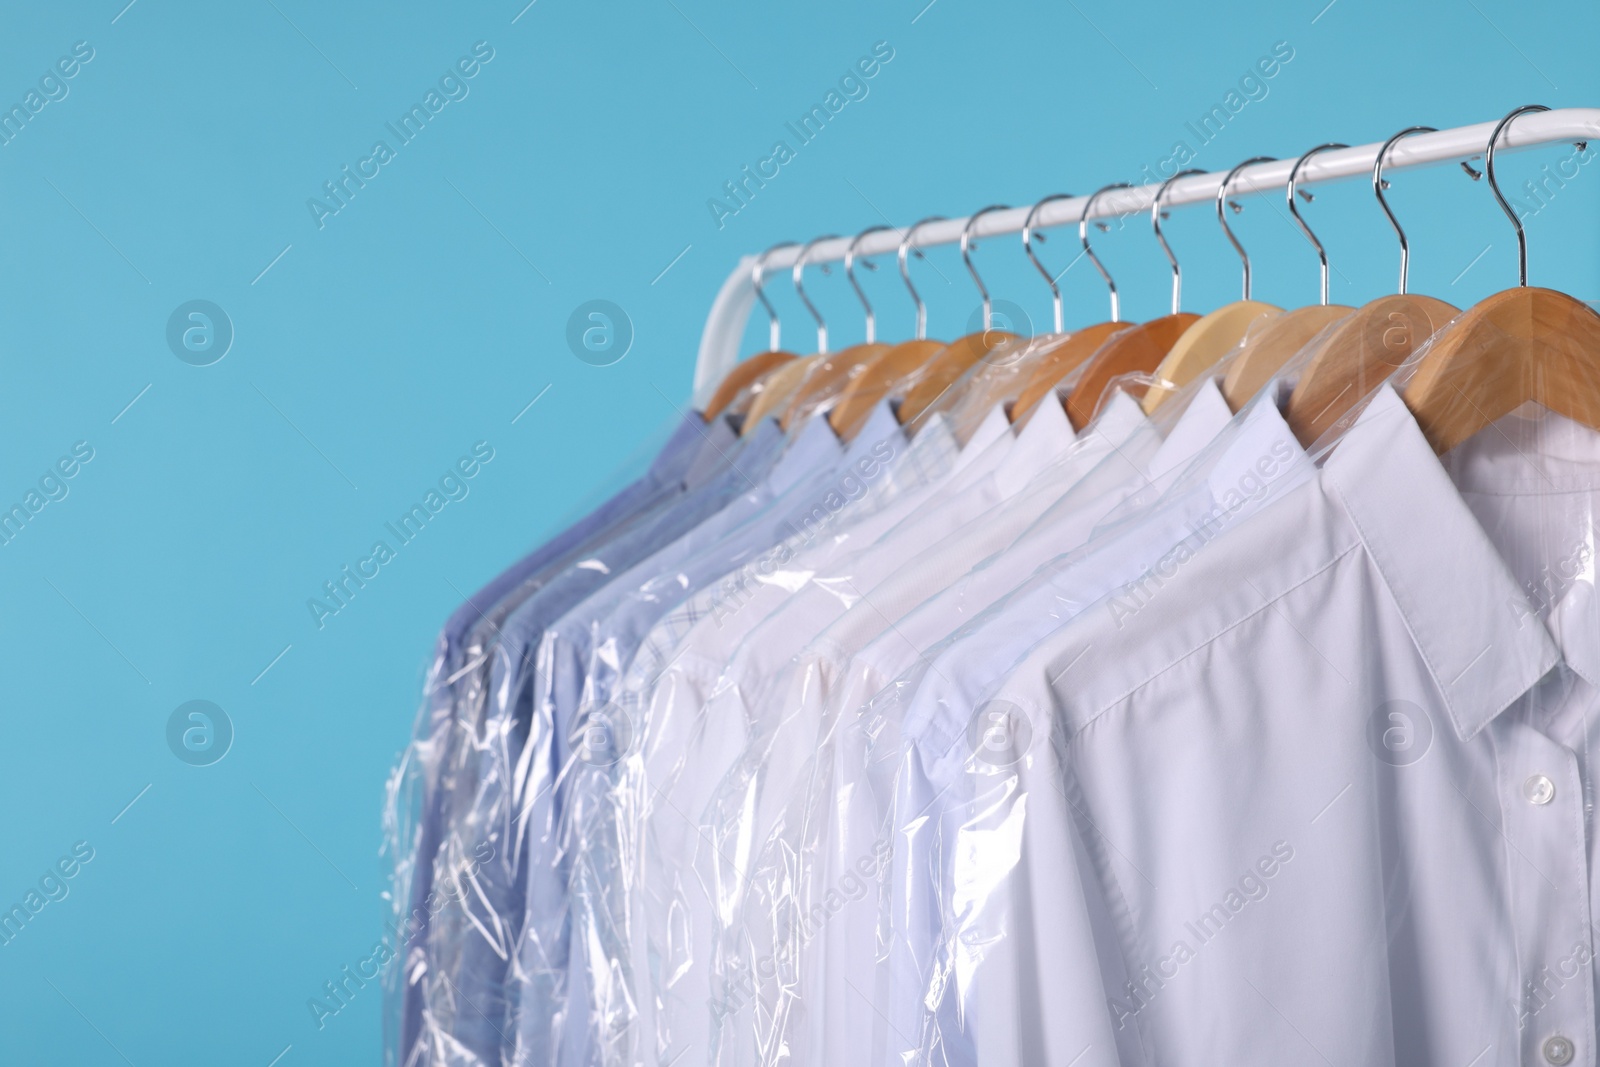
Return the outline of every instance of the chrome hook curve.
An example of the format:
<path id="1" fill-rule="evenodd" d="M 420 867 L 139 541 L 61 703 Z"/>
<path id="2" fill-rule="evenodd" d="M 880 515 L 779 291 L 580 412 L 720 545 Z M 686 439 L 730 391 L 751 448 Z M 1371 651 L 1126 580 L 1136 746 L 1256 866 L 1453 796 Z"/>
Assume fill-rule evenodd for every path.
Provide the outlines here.
<path id="1" fill-rule="evenodd" d="M 960 240 L 960 251 L 963 262 L 972 277 L 981 297 L 983 312 L 983 329 L 985 333 L 992 329 L 992 302 L 988 291 L 970 258 L 970 252 L 974 244 L 971 239 L 971 233 L 979 218 L 987 213 L 1003 210 L 1009 210 L 1009 206 L 996 204 L 985 207 L 972 214 L 962 232 Z"/>
<path id="2" fill-rule="evenodd" d="M 879 224 L 869 227 L 858 234 L 851 242 L 846 251 L 844 258 L 844 267 L 847 278 L 855 292 L 865 311 L 865 343 L 873 344 L 876 338 L 875 313 L 864 291 L 854 275 L 856 248 L 862 239 L 871 233 L 892 230 L 891 226 Z M 863 266 L 876 272 L 877 266 L 868 260 L 862 260 Z"/>
<path id="3" fill-rule="evenodd" d="M 1022 239 L 1025 252 L 1033 264 L 1049 285 L 1052 295 L 1055 333 L 1064 332 L 1063 317 L 1063 302 L 1056 279 L 1040 261 L 1032 249 L 1033 225 L 1038 212 L 1047 204 L 1054 201 L 1073 199 L 1073 194 L 1062 193 L 1046 196 L 1034 205 L 1027 216 L 1022 231 Z M 1040 234 L 1039 240 L 1044 242 L 1044 235 Z"/>
<path id="4" fill-rule="evenodd" d="M 1551 110 L 1543 105 L 1524 105 L 1512 111 L 1498 123 L 1491 135 L 1487 146 L 1485 171 L 1491 189 L 1500 207 L 1514 226 L 1518 250 L 1518 267 L 1519 287 L 1527 287 L 1527 257 L 1525 232 L 1521 220 L 1501 192 L 1494 173 L 1494 150 L 1500 135 L 1514 119 L 1524 114 Z"/>
<path id="5" fill-rule="evenodd" d="M 828 351 L 828 337 L 826 324 L 822 316 L 806 294 L 803 287 L 803 273 L 810 250 L 820 241 L 836 239 L 836 235 L 827 235 L 814 238 L 802 246 L 792 270 L 792 278 L 793 284 L 800 299 L 817 324 L 817 352 L 825 355 Z M 820 267 L 824 273 L 829 273 L 829 268 L 825 263 Z"/>
<path id="6" fill-rule="evenodd" d="M 1291 169 L 1287 184 L 1287 204 L 1294 222 L 1316 251 L 1320 265 L 1320 305 L 1326 307 L 1329 303 L 1329 262 L 1323 245 L 1301 217 L 1295 200 L 1298 175 L 1305 163 L 1315 155 L 1323 151 L 1348 148 L 1346 144 L 1329 142 L 1314 147 L 1299 157 Z M 1311 195 L 1306 192 L 1305 197 L 1309 202 Z"/>
<path id="7" fill-rule="evenodd" d="M 897 252 L 898 268 L 904 283 L 910 292 L 916 308 L 915 340 L 924 340 L 926 333 L 926 306 L 911 280 L 907 265 L 908 251 L 913 251 L 922 259 L 922 252 L 914 249 L 912 243 L 917 230 L 927 224 L 944 220 L 945 216 L 928 216 L 914 223 L 906 230 Z"/>
<path id="8" fill-rule="evenodd" d="M 1172 289 L 1171 314 L 1179 314 L 1181 306 L 1181 268 L 1164 235 L 1160 226 L 1162 200 L 1169 186 L 1181 178 L 1206 173 L 1200 168 L 1190 168 L 1178 172 L 1163 181 L 1154 195 L 1151 210 L 1151 222 L 1154 233 L 1164 252 L 1171 266 L 1173 280 Z"/>
<path id="9" fill-rule="evenodd" d="M 1241 258 L 1243 269 L 1243 277 L 1242 300 L 1251 300 L 1252 284 L 1251 264 L 1247 253 L 1227 223 L 1225 210 L 1229 186 L 1243 169 L 1254 164 L 1275 161 L 1274 157 L 1260 156 L 1245 160 L 1230 170 L 1224 178 L 1218 190 L 1216 205 L 1217 218 L 1229 241 Z"/>
<path id="10" fill-rule="evenodd" d="M 1387 203 L 1384 193 L 1385 183 L 1382 177 L 1382 169 L 1388 153 L 1392 146 L 1404 137 L 1419 133 L 1436 132 L 1435 128 L 1424 126 L 1411 126 L 1398 132 L 1384 142 L 1374 162 L 1373 177 L 1374 192 L 1399 241 L 1401 254 L 1398 294 L 1404 295 L 1407 291 L 1409 268 L 1409 244 L 1403 229 Z"/>
<path id="11" fill-rule="evenodd" d="M 777 250 L 788 247 L 794 247 L 798 242 L 786 241 L 773 245 L 758 255 L 752 269 L 752 284 L 756 295 L 769 316 L 769 351 L 779 351 L 781 335 L 781 323 L 777 312 L 764 293 L 764 280 L 767 259 Z"/>
<path id="12" fill-rule="evenodd" d="M 1087 220 L 1093 205 L 1100 196 L 1111 190 L 1131 188 L 1131 183 L 1119 182 L 1106 185 L 1089 196 L 1085 204 L 1079 220 L 1079 236 L 1084 250 L 1108 286 L 1110 293 L 1111 321 L 1120 323 L 1120 300 L 1114 281 L 1093 250 L 1087 237 Z"/>

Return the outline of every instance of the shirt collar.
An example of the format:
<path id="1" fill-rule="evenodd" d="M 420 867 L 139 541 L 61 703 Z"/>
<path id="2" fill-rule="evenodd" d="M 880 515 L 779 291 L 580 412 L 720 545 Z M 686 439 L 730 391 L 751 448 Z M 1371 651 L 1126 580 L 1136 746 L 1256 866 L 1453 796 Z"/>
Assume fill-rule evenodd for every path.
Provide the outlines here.
<path id="1" fill-rule="evenodd" d="M 1075 435 L 1061 405 L 1047 405 L 1017 433 L 1014 443 L 995 471 L 1002 497 L 1007 499 L 1055 460 L 1060 459 L 1074 443 Z"/>
<path id="2" fill-rule="evenodd" d="M 997 403 L 990 410 L 961 451 L 957 458 L 954 471 L 959 472 L 971 463 L 997 441 L 1009 434 L 1010 424 L 1002 404 Z"/>
<path id="3" fill-rule="evenodd" d="M 1187 400 L 1181 414 L 1150 462 L 1151 478 L 1158 478 L 1187 464 L 1228 426 L 1234 415 L 1213 378 L 1208 376 Z M 1168 404 L 1178 403 L 1185 398 L 1175 396 Z"/>
<path id="4" fill-rule="evenodd" d="M 1509 568 L 1523 583 L 1527 604 L 1519 607 L 1519 617 L 1536 623 L 1542 616 L 1567 665 L 1592 684 L 1600 688 L 1600 608 L 1595 599 L 1596 553 L 1593 512 L 1600 499 L 1600 433 L 1532 402 L 1497 419 L 1490 430 L 1476 434 L 1439 459 L 1487 532 L 1527 524 L 1507 523 L 1507 515 L 1530 509 L 1535 523 L 1521 531 L 1544 555 Z M 1536 575 L 1526 572 L 1529 562 L 1540 565 Z"/>
<path id="5" fill-rule="evenodd" d="M 683 476 L 683 481 L 688 488 L 696 488 L 727 468 L 744 449 L 747 442 L 765 436 L 776 429 L 775 421 L 771 427 L 757 426 L 744 438 L 737 436 L 724 418 L 719 418 L 708 424 L 702 423 L 691 428 L 695 431 L 695 452 Z"/>
<path id="6" fill-rule="evenodd" d="M 781 495 L 798 483 L 800 479 L 824 466 L 837 461 L 841 453 L 839 441 L 825 418 L 819 413 L 811 417 L 806 418 L 769 474 L 767 484 L 773 493 Z"/>
<path id="7" fill-rule="evenodd" d="M 1600 688 L 1600 599 L 1591 581 L 1578 581 L 1555 606 L 1546 624 L 1566 663 L 1592 686 Z"/>
<path id="8" fill-rule="evenodd" d="M 734 434 L 723 418 L 707 422 L 700 411 L 691 410 L 683 414 L 647 471 L 646 477 L 652 485 L 663 485 L 682 479 L 687 473 L 704 441 L 714 442 L 725 448 L 733 442 Z"/>
<path id="9" fill-rule="evenodd" d="M 846 462 L 851 463 L 864 458 L 883 442 L 889 442 L 897 453 L 905 440 L 904 434 L 887 399 L 877 403 L 866 421 L 844 452 Z"/>
<path id="10" fill-rule="evenodd" d="M 1461 497 L 1399 396 L 1385 383 L 1323 464 L 1324 480 L 1345 509 L 1403 617 L 1442 694 L 1458 738 L 1468 741 L 1548 672 L 1561 657 L 1545 625 L 1528 625 L 1525 595 Z"/>
<path id="11" fill-rule="evenodd" d="M 1113 391 L 1112 396 L 1086 430 L 1098 430 L 1113 440 L 1125 440 L 1148 422 L 1139 403 L 1121 389 Z M 1050 394 L 1040 405 L 1041 411 L 1033 413 L 1036 419 L 1047 410 L 1054 396 Z M 1056 406 L 1061 407 L 1060 402 L 1056 401 Z"/>

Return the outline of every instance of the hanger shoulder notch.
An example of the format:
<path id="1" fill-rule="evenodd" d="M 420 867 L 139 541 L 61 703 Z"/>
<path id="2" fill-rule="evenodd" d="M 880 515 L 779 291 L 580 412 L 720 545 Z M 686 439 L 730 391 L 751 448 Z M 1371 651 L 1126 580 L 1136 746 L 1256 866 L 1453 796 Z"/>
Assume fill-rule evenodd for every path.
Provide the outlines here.
<path id="1" fill-rule="evenodd" d="M 1135 327 L 1135 323 L 1115 321 L 1090 325 L 1074 332 L 1063 342 L 1048 352 L 1032 373 L 1019 393 L 1011 411 L 1011 419 L 1014 424 L 1024 418 L 1042 398 L 1049 394 L 1070 374 L 1088 361 L 1110 336 Z"/>
<path id="2" fill-rule="evenodd" d="M 1355 311 L 1352 307 L 1341 305 L 1314 305 L 1287 311 L 1263 324 L 1247 336 L 1224 378 L 1222 391 L 1232 410 L 1237 411 L 1263 388 L 1289 360 L 1324 329 Z"/>
<path id="3" fill-rule="evenodd" d="M 1310 447 L 1376 386 L 1386 379 L 1424 343 L 1460 312 L 1454 306 L 1434 298 L 1410 294 L 1383 297 L 1365 304 L 1320 338 L 1286 406 L 1285 418 L 1301 444 Z"/>
<path id="4" fill-rule="evenodd" d="M 794 358 L 781 365 L 771 372 L 764 381 L 764 389 L 756 398 L 745 420 L 741 433 L 746 436 L 767 417 L 779 415 L 792 399 L 820 357 L 815 355 Z"/>
<path id="5" fill-rule="evenodd" d="M 795 358 L 794 354 L 782 351 L 764 351 L 751 356 L 735 365 L 725 376 L 704 409 L 704 420 L 709 423 L 725 410 L 739 395 L 770 371 Z"/>
<path id="6" fill-rule="evenodd" d="M 1431 444 L 1442 454 L 1528 401 L 1600 431 L 1600 315 L 1567 294 L 1535 287 L 1520 287 L 1496 293 L 1466 311 L 1434 340 L 1419 362 L 1402 395 Z"/>
<path id="7" fill-rule="evenodd" d="M 1239 344 L 1251 326 L 1263 319 L 1282 314 L 1282 308 L 1252 299 L 1233 302 L 1204 315 L 1179 337 L 1155 371 L 1156 384 L 1147 391 L 1142 402 L 1144 411 L 1149 414 L 1176 391 L 1207 371 Z"/>
<path id="8" fill-rule="evenodd" d="M 1199 315 L 1181 312 L 1161 317 L 1120 332 L 1106 340 L 1090 359 L 1067 400 L 1067 413 L 1074 428 L 1080 431 L 1093 419 L 1113 378 L 1134 373 L 1152 374 L 1184 332 L 1200 319 Z"/>
<path id="9" fill-rule="evenodd" d="M 875 355 L 845 387 L 828 416 L 831 427 L 841 439 L 852 439 L 866 421 L 874 407 L 885 398 L 890 396 L 937 352 L 945 346 L 940 341 L 920 339 L 898 343 Z"/>
<path id="10" fill-rule="evenodd" d="M 1017 336 L 1012 333 L 996 330 L 988 330 L 961 337 L 933 356 L 925 366 L 919 380 L 909 388 L 897 414 L 902 425 L 909 424 L 953 384 L 974 364 L 996 346 Z"/>
<path id="11" fill-rule="evenodd" d="M 787 431 L 801 418 L 812 411 L 820 404 L 825 404 L 834 399 L 850 380 L 861 372 L 864 366 L 875 356 L 887 349 L 887 345 L 876 343 L 864 343 L 849 346 L 836 352 L 820 355 L 814 368 L 797 390 L 786 406 L 780 418 L 781 427 Z"/>

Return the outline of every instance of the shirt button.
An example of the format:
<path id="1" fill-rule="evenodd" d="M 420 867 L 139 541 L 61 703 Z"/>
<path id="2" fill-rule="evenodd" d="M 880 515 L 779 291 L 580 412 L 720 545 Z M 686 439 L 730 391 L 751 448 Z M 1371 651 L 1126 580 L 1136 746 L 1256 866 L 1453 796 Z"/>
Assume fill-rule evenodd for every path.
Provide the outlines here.
<path id="1" fill-rule="evenodd" d="M 1547 1039 L 1542 1046 L 1543 1055 L 1547 1062 L 1558 1067 L 1571 1063 L 1574 1058 L 1575 1050 L 1573 1042 L 1564 1036 L 1557 1035 Z"/>
<path id="2" fill-rule="evenodd" d="M 1541 806 L 1551 803 L 1555 793 L 1555 788 L 1551 779 L 1543 774 L 1536 774 L 1526 779 L 1524 786 L 1524 793 L 1527 800 L 1532 804 Z"/>

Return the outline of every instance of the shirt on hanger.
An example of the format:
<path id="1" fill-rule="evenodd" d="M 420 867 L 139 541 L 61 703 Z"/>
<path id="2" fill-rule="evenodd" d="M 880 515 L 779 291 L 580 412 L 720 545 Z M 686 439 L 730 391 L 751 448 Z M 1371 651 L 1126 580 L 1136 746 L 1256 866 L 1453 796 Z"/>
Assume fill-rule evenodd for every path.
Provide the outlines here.
<path id="1" fill-rule="evenodd" d="M 410 901 L 407 913 L 398 918 L 399 953 L 405 961 L 400 996 L 400 1055 L 403 1060 L 417 1042 L 423 1017 L 419 981 L 426 971 L 424 950 L 430 917 L 429 897 L 433 892 L 433 863 L 441 833 L 443 792 L 450 787 L 438 775 L 455 715 L 457 675 L 463 668 L 471 628 L 520 584 L 623 523 L 692 486 L 697 456 L 725 451 L 737 439 L 724 419 L 705 423 L 698 411 L 685 413 L 646 472 L 583 517 L 493 579 L 453 612 L 442 627 L 424 689 L 424 701 L 405 768 L 410 787 L 395 795 L 392 804 L 412 803 L 401 798 L 420 791 L 420 809 L 408 840 L 397 841 L 397 853 L 405 856 L 406 870 L 396 873 L 395 899 Z M 405 814 L 396 808 L 392 821 L 399 827 Z"/>
<path id="2" fill-rule="evenodd" d="M 1108 1020 L 1156 1062 L 1179 1064 L 1291 1059 L 1384 1064 L 1595 1062 L 1595 832 L 1589 807 L 1600 734 L 1594 728 L 1600 667 L 1593 556 L 1600 434 L 1549 413 L 1513 412 L 1438 461 L 1397 394 L 1384 385 L 1327 459 L 1319 476 L 1178 568 L 1139 612 L 1096 610 L 1031 654 L 997 695 L 1033 721 L 1054 723 L 1025 760 L 1033 816 L 1083 839 L 1090 892 L 1101 894 L 1114 921 L 1103 935 L 1124 967 L 1105 976 Z M 1091 642 L 1096 653 L 1061 677 L 1066 659 Z"/>
<path id="3" fill-rule="evenodd" d="M 692 864 L 704 874 L 686 884 L 689 895 L 666 904 L 681 913 L 692 956 L 716 949 L 723 918 L 738 911 L 745 885 L 735 849 L 719 845 L 726 819 L 708 812 L 699 831 L 676 826 L 670 833 L 694 849 L 687 854 L 666 849 L 667 823 L 715 804 L 743 810 L 751 783 L 738 750 L 752 740 L 765 746 L 771 719 L 765 709 L 767 698 L 780 693 L 792 667 L 790 660 L 818 630 L 860 598 L 855 589 L 870 589 L 908 556 L 956 530 L 1015 493 L 1072 442 L 1072 433 L 1063 418 L 1057 427 L 1044 422 L 993 458 L 986 452 L 956 478 L 964 488 L 948 490 L 873 543 L 823 574 L 818 574 L 743 637 L 729 662 L 700 661 L 719 673 L 708 702 L 694 720 L 699 737 L 716 739 L 708 750 L 692 740 L 685 748 L 664 744 L 678 777 L 653 776 L 650 781 L 670 802 L 660 806 L 653 821 L 658 862 Z M 660 998 L 670 1031 L 686 1037 L 684 1046 L 698 1046 L 700 1028 L 707 1024 L 705 975 L 739 973 L 735 965 L 714 955 L 708 966 L 689 970 L 677 980 L 678 1000 Z M 689 670 L 702 648 L 690 648 L 679 660 Z M 734 862 L 717 874 L 706 870 L 719 856 Z M 698 885 L 715 885 L 715 900 L 703 895 Z M 722 1061 L 726 1054 L 718 1047 L 713 1053 Z M 715 1041 L 722 1027 L 703 1040 Z"/>
<path id="4" fill-rule="evenodd" d="M 842 448 L 825 419 L 810 419 L 773 470 L 752 490 L 581 602 L 544 632 L 538 654 L 534 696 L 540 718 L 554 724 L 556 848 L 543 852 L 530 844 L 530 863 L 554 863 L 558 882 L 569 882 L 573 872 L 567 860 L 583 848 L 585 863 L 578 873 L 588 875 L 615 867 L 616 857 L 605 854 L 605 838 L 583 838 L 583 832 L 597 830 L 587 810 L 571 811 L 575 785 L 581 797 L 595 797 L 594 785 L 610 781 L 608 765 L 616 759 L 617 726 L 610 700 L 615 683 L 649 624 L 697 589 L 777 543 L 802 520 L 838 499 L 863 498 L 868 487 L 882 488 L 905 444 L 902 432 L 884 404 L 848 448 Z M 587 999 L 589 980 L 581 973 L 588 955 L 567 953 L 569 980 L 563 1056 L 571 1062 L 587 1062 L 593 1037 L 611 1031 L 608 1005 L 591 1006 Z M 552 931 L 570 925 L 565 894 L 561 900 L 530 902 L 530 920 Z M 549 1013 L 536 999 L 528 1006 L 537 1020 Z M 580 721 L 580 702 L 589 710 Z"/>
<path id="5" fill-rule="evenodd" d="M 426 1010 L 442 1038 L 482 1056 L 497 1055 L 510 1027 L 504 984 L 508 968 L 524 968 L 525 979 L 550 986 L 550 1003 L 559 1003 L 566 970 L 548 963 L 557 947 L 524 927 L 528 880 L 543 876 L 542 868 L 526 863 L 524 838 L 553 839 L 551 725 L 536 718 L 530 686 L 533 654 L 545 626 L 609 578 L 725 506 L 770 469 L 781 453 L 784 437 L 770 421 L 721 454 L 714 473 L 700 485 L 627 524 L 549 574 L 523 584 L 533 590 L 496 625 L 493 616 L 476 627 L 486 634 L 486 676 L 475 671 L 463 680 L 476 686 L 462 696 L 462 751 L 460 777 L 433 865 L 438 871 L 462 871 L 475 856 L 470 891 L 446 896 L 433 915 L 429 940 Z M 551 891 L 542 884 L 535 900 L 549 899 Z M 559 1025 L 559 1012 L 546 1016 L 547 1026 Z M 537 1032 L 537 1041 L 549 1041 L 551 1030 Z"/>
<path id="6" fill-rule="evenodd" d="M 1108 592 L 1177 554 L 1194 551 L 1306 477 L 1310 466 L 1270 401 L 1247 406 L 1194 461 L 1155 480 L 1135 500 L 1152 496 L 1158 502 L 1102 526 L 1088 543 L 1040 569 L 1033 578 L 946 640 L 874 702 L 875 761 L 894 765 L 883 787 L 893 796 L 889 819 L 899 851 L 892 860 L 885 968 L 880 975 L 886 1015 L 878 1030 L 895 1050 L 907 1037 L 951 1063 L 985 1062 L 1021 1041 L 1022 1059 L 1060 1055 L 1060 1048 L 1029 1043 L 1038 1033 L 1017 1033 L 1023 1021 L 980 1010 L 984 982 L 975 976 L 984 951 L 1001 956 L 1010 944 L 1002 929 L 1006 912 L 983 891 L 1010 865 L 1021 820 L 1004 821 L 1013 777 L 1002 760 L 997 774 L 989 748 L 1019 726 L 1004 706 L 985 701 L 1013 663 Z M 1072 1029 L 1073 1015 L 1064 1010 L 1026 1019 L 1027 1026 Z M 1270 459 L 1270 479 L 1257 468 L 1263 457 Z M 1226 496 L 1230 505 L 1216 510 L 1212 499 Z"/>
<path id="7" fill-rule="evenodd" d="M 790 965 L 777 974 L 748 973 L 733 1002 L 764 1001 L 755 1016 L 790 1028 L 760 1037 L 762 1043 L 782 1042 L 804 1058 L 833 1063 L 874 1061 L 874 953 L 878 899 L 866 889 L 885 869 L 892 842 L 885 835 L 867 775 L 867 744 L 857 726 L 856 710 L 967 616 L 1020 584 L 1036 566 L 1088 538 L 1095 524 L 1129 493 L 1189 458 L 1232 417 L 1214 384 L 1197 382 L 1181 418 L 1164 443 L 1133 400 L 1120 392 L 1064 459 L 1037 476 L 1017 497 L 905 565 L 817 639 L 807 653 L 814 676 L 794 687 L 795 710 L 785 713 L 783 724 L 820 729 L 820 736 L 789 737 L 770 746 L 764 802 L 782 804 L 782 813 L 756 819 L 757 826 L 776 825 L 780 833 L 764 843 L 752 880 L 766 887 L 766 911 L 753 905 L 751 919 L 766 926 L 747 937 L 756 946 L 787 936 L 779 955 Z M 1029 428 L 1043 420 L 1066 420 L 1060 404 L 1046 404 Z M 797 787 L 784 794 L 784 779 L 797 779 Z M 780 769 L 804 761 L 805 771 Z"/>
<path id="8" fill-rule="evenodd" d="M 641 1034 L 653 1032 L 654 1014 L 644 990 L 645 972 L 634 973 L 627 936 L 635 886 L 620 865 L 636 840 L 642 804 L 633 800 L 622 759 L 633 751 L 644 729 L 637 700 L 643 680 L 654 676 L 666 660 L 652 658 L 656 649 L 664 649 L 668 633 L 682 635 L 716 606 L 727 586 L 720 581 L 697 592 L 655 625 L 641 650 L 645 665 L 635 656 L 613 704 L 595 708 L 604 686 L 591 684 L 597 671 L 624 662 L 625 656 L 608 654 L 592 665 L 575 731 L 591 735 L 603 758 L 571 761 L 565 779 L 568 800 L 562 805 L 568 838 L 580 844 L 585 861 L 570 868 L 569 887 L 573 928 L 569 1000 L 585 994 L 591 1019 L 582 1041 L 566 1046 L 575 1063 L 591 1054 L 586 1042 L 601 1041 L 607 1046 L 595 1054 L 608 1062 L 635 1062 Z M 842 492 L 825 494 L 826 517 L 811 508 L 785 546 L 787 559 L 811 546 L 839 552 L 852 537 L 869 537 L 952 467 L 957 447 L 941 419 L 924 426 L 909 447 L 884 448 L 900 432 L 885 420 L 877 423 L 888 436 L 870 447 L 871 436 L 858 433 L 853 475 L 846 468 L 828 482 L 843 485 Z M 741 571 L 775 555 L 775 548 L 746 563 Z M 524 1011 L 543 1011 L 539 1004 L 525 999 Z M 724 556 L 711 570 L 729 567 L 733 559 Z"/>

